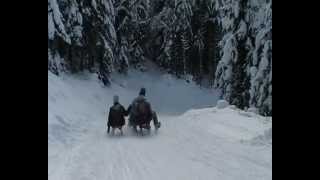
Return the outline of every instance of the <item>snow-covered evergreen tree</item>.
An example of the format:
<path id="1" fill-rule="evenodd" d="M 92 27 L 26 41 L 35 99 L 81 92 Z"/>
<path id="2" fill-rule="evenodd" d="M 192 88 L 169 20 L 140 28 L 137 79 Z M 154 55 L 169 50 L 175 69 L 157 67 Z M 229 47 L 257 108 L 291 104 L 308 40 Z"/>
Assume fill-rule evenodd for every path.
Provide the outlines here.
<path id="1" fill-rule="evenodd" d="M 116 31 L 114 27 L 115 19 L 115 13 L 112 0 L 96 0 L 88 1 L 66 0 L 48 0 L 48 53 L 49 69 L 57 73 L 62 70 L 77 72 L 87 69 L 94 72 L 97 72 L 102 81 L 106 84 L 108 84 L 108 77 L 118 59 L 114 53 L 117 46 L 117 40 Z M 65 69 L 61 69 L 61 58 L 65 65 Z"/>
<path id="2" fill-rule="evenodd" d="M 117 34 L 119 38 L 118 40 L 121 42 L 119 47 L 120 51 L 121 63 L 129 65 L 131 64 L 136 67 L 141 66 L 146 59 L 144 48 L 145 42 L 148 37 L 149 22 L 150 4 L 150 0 L 118 0 L 115 2 L 116 12 L 116 24 Z M 125 60 L 125 62 L 122 61 Z"/>
<path id="3" fill-rule="evenodd" d="M 190 75 L 202 86 L 206 85 L 222 90 L 221 96 L 232 104 L 244 109 L 248 107 L 258 108 L 261 114 L 272 114 L 272 1 L 266 0 L 150 0 L 90 0 L 86 1 L 72 0 L 48 0 L 48 69 L 57 74 L 61 71 L 77 72 L 87 70 L 98 73 L 100 78 L 105 84 L 109 84 L 109 74 L 113 71 L 125 73 L 129 67 L 145 70 L 144 63 L 149 60 L 154 62 L 167 71 L 181 78 L 189 79 Z"/>
<path id="4" fill-rule="evenodd" d="M 272 59 L 272 2 L 265 0 L 257 1 L 251 0 L 232 0 L 230 1 L 222 1 L 215 6 L 218 12 L 218 19 L 222 29 L 225 34 L 220 43 L 222 49 L 221 56 L 216 72 L 215 87 L 223 90 L 223 97 L 232 103 L 242 108 L 250 106 L 259 108 L 261 114 L 272 114 L 272 73 L 271 69 Z"/>

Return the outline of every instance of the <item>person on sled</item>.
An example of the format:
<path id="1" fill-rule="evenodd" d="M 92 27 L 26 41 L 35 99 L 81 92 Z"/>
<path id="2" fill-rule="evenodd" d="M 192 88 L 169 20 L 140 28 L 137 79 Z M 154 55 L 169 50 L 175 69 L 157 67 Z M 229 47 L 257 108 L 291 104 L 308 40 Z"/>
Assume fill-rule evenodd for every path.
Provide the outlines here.
<path id="1" fill-rule="evenodd" d="M 160 128 L 160 122 L 159 122 L 155 111 L 152 111 L 151 105 L 150 104 L 147 100 L 145 96 L 146 96 L 146 90 L 145 88 L 141 88 L 140 92 L 138 97 L 136 97 L 128 108 L 127 112 L 130 114 L 129 121 L 129 126 L 132 126 L 137 132 L 137 127 L 139 127 L 141 132 L 143 128 L 149 130 L 151 129 L 150 123 L 152 119 L 156 130 L 157 129 Z"/>
<path id="2" fill-rule="evenodd" d="M 125 116 L 129 115 L 128 114 L 125 109 L 119 102 L 119 98 L 116 94 L 113 98 L 113 102 L 114 102 L 113 106 L 109 109 L 109 112 L 107 126 L 108 126 L 107 133 L 111 132 L 110 131 L 110 127 L 112 127 L 112 134 L 114 134 L 115 129 L 119 129 L 122 136 L 123 134 L 122 128 L 125 124 Z"/>

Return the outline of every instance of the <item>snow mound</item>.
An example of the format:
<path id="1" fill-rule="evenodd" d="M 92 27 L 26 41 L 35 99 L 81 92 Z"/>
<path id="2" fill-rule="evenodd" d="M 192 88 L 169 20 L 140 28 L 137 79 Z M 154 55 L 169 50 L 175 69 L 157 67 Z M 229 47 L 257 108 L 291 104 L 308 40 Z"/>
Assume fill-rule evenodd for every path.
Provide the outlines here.
<path id="1" fill-rule="evenodd" d="M 229 106 L 229 103 L 227 101 L 223 100 L 219 100 L 217 103 L 217 108 L 219 109 L 223 109 Z"/>
<path id="2" fill-rule="evenodd" d="M 249 107 L 251 108 L 248 108 L 247 112 L 251 112 L 257 114 L 258 114 L 258 109 L 254 107 Z"/>
<path id="3" fill-rule="evenodd" d="M 261 145 L 272 144 L 272 127 L 264 131 L 264 133 L 253 138 L 250 143 L 253 145 Z"/>
<path id="4" fill-rule="evenodd" d="M 249 117 L 253 117 L 255 114 L 251 112 L 241 111 L 239 111 L 239 114 L 243 116 Z"/>
<path id="5" fill-rule="evenodd" d="M 238 109 L 230 108 L 233 106 L 228 106 L 228 107 L 221 109 L 214 107 L 209 108 L 193 109 L 190 110 L 177 118 L 184 119 L 181 121 L 191 121 L 191 123 L 197 122 L 198 123 L 193 125 L 194 127 L 201 126 L 204 130 L 217 136 L 222 136 L 220 137 L 231 139 L 234 141 L 250 141 L 256 138 L 266 138 L 270 139 L 270 133 L 268 129 L 271 128 L 272 121 L 265 121 L 266 118 L 260 115 Z"/>

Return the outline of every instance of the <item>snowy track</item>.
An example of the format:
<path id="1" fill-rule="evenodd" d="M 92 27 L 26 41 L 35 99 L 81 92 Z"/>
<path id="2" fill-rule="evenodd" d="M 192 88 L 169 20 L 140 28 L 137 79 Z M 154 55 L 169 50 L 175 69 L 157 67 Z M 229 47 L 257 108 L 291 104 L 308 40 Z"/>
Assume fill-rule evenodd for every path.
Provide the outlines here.
<path id="1" fill-rule="evenodd" d="M 124 128 L 124 136 L 111 136 L 106 134 L 105 109 L 106 103 L 110 103 L 114 89 L 110 91 L 109 98 L 103 95 L 106 90 L 101 88 L 97 82 L 88 80 L 74 80 L 58 78 L 49 73 L 49 87 L 48 148 L 48 158 L 49 162 L 48 175 L 49 180 L 137 180 L 178 180 L 216 179 L 223 180 L 254 179 L 272 179 L 272 144 L 268 140 L 272 137 L 264 136 L 263 132 L 271 128 L 272 123 L 264 118 L 250 113 L 245 114 L 228 107 L 224 109 L 208 108 L 189 111 L 181 115 L 167 115 L 159 112 L 159 119 L 162 123 L 162 126 L 157 134 L 153 131 L 148 135 L 142 137 L 135 134 L 129 129 Z M 133 92 L 118 89 L 117 92 L 121 94 L 120 101 L 127 105 L 134 96 Z M 259 143 L 253 143 L 257 137 L 265 137 L 259 139 Z M 87 90 L 88 85 L 93 89 Z"/>

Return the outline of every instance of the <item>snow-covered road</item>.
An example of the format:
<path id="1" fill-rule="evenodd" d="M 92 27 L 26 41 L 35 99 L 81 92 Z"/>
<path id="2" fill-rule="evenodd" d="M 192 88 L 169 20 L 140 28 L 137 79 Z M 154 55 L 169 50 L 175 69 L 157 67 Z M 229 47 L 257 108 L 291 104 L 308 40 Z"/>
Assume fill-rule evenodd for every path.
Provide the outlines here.
<path id="1" fill-rule="evenodd" d="M 196 110 L 191 108 L 211 105 L 215 105 L 216 98 L 208 92 L 191 85 L 167 78 L 163 80 L 148 80 L 147 75 L 143 85 L 150 90 L 149 96 L 156 109 L 160 109 L 158 116 L 163 125 L 157 133 L 153 132 L 149 135 L 141 137 L 135 134 L 129 129 L 125 127 L 123 136 L 111 136 L 106 134 L 106 110 L 112 103 L 112 97 L 115 92 L 120 95 L 120 102 L 127 106 L 137 93 L 136 89 L 142 85 L 133 80 L 123 81 L 120 85 L 109 88 L 103 88 L 94 77 L 84 75 L 76 78 L 67 76 L 57 77 L 48 72 L 48 162 L 48 180 L 158 180 L 189 180 L 206 179 L 229 180 L 272 179 L 272 120 L 250 113 L 240 111 L 233 107 L 221 109 L 214 107 L 203 108 Z M 178 103 L 182 103 L 181 108 L 176 114 L 166 113 L 166 110 L 172 110 Z M 168 99 L 164 101 L 166 88 L 170 90 L 171 94 L 166 96 Z M 162 98 L 156 94 L 163 92 Z M 193 96 L 201 96 L 194 100 Z M 119 77 L 116 82 L 122 82 Z M 191 109 L 185 113 L 181 111 Z M 175 84 L 173 88 L 170 83 Z M 151 88 L 156 86 L 157 90 Z M 134 84 L 136 88 L 129 84 Z M 173 100 L 175 97 L 178 101 Z"/>

